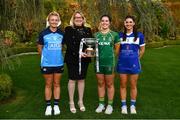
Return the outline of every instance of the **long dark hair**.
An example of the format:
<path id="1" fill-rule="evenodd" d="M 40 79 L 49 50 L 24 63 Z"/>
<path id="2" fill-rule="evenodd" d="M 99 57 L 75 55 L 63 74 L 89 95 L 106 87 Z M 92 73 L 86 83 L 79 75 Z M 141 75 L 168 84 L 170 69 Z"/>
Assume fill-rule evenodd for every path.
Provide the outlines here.
<path id="1" fill-rule="evenodd" d="M 134 41 L 136 41 L 138 36 L 137 29 L 136 30 L 136 25 L 133 26 L 133 27 Z M 124 27 L 123 40 L 124 42 L 126 40 L 126 36 L 127 30 L 125 26 Z M 129 18 L 133 20 L 134 23 L 135 21 L 135 20 L 134 16 L 129 15 L 127 16 L 126 16 L 125 20 Z"/>
<path id="2" fill-rule="evenodd" d="M 112 19 L 111 16 L 107 15 L 109 14 L 105 14 L 101 16 L 100 19 L 101 21 L 103 17 L 107 17 L 111 23 Z"/>

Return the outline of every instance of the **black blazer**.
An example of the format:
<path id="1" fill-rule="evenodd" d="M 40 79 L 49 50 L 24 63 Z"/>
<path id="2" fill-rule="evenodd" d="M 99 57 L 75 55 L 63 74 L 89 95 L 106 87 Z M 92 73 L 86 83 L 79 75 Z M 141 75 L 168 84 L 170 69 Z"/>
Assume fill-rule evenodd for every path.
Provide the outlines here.
<path id="1" fill-rule="evenodd" d="M 77 27 L 67 26 L 65 29 L 64 39 L 63 41 L 66 45 L 67 47 L 65 56 L 64 60 L 66 63 L 70 63 L 77 64 L 79 63 L 79 50 L 80 42 L 82 38 L 90 38 L 92 37 L 92 33 L 90 28 L 86 27 L 82 26 L 84 27 Z M 81 58 L 82 62 L 91 62 L 91 58 L 87 57 L 88 58 Z M 83 52 L 87 47 L 86 45 L 82 45 L 84 46 L 83 48 Z"/>

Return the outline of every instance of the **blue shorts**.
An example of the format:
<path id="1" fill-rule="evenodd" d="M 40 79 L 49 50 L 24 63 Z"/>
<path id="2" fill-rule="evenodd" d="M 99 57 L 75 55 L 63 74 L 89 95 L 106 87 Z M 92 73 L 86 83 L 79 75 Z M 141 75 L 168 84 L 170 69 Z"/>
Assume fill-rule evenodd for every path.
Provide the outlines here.
<path id="1" fill-rule="evenodd" d="M 120 74 L 137 74 L 141 73 L 141 70 L 133 70 L 123 69 L 125 70 L 121 69 L 121 70 L 117 68 L 117 72 Z"/>
<path id="2" fill-rule="evenodd" d="M 122 53 L 120 57 L 119 55 L 117 66 L 117 72 L 120 74 L 139 74 L 141 71 L 141 66 L 140 61 L 138 55 L 134 54 L 128 54 L 127 56 L 125 52 L 123 55 Z"/>
<path id="3" fill-rule="evenodd" d="M 41 73 L 44 74 L 48 74 L 59 73 L 63 73 L 64 69 L 64 66 L 58 66 L 56 67 L 41 67 Z"/>
<path id="4" fill-rule="evenodd" d="M 132 66 L 130 66 L 122 64 L 117 64 L 117 72 L 120 74 L 137 74 L 141 73 L 141 68 L 140 64 L 132 64 Z"/>

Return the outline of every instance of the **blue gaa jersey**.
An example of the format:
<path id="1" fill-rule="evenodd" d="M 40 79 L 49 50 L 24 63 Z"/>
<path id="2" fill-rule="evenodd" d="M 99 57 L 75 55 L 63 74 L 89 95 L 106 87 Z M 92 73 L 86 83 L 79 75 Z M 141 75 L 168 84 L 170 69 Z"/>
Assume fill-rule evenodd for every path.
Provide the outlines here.
<path id="1" fill-rule="evenodd" d="M 140 47 L 145 45 L 144 39 L 144 35 L 140 32 L 137 33 L 138 36 L 135 42 L 134 39 L 134 33 L 126 34 L 126 39 L 127 40 L 123 41 L 123 33 L 121 33 L 119 34 L 120 38 L 120 48 L 117 67 L 117 71 L 118 73 L 133 74 L 137 74 L 141 72 L 141 67 L 139 57 L 139 51 Z"/>
<path id="2" fill-rule="evenodd" d="M 52 32 L 49 28 L 49 27 L 47 28 L 40 33 L 39 37 L 38 44 L 43 45 L 41 59 L 41 67 L 53 67 L 62 66 L 64 64 L 63 61 L 62 46 L 63 34 L 59 29 L 55 32 Z"/>

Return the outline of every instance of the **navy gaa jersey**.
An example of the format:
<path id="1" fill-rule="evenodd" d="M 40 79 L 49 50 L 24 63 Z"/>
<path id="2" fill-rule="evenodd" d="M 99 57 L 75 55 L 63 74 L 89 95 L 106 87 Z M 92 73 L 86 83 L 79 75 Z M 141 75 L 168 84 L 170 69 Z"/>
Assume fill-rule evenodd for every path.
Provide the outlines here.
<path id="1" fill-rule="evenodd" d="M 140 32 L 137 32 L 138 36 L 136 41 L 134 41 L 134 35 L 133 33 L 127 34 L 126 35 L 126 39 L 127 40 L 123 41 L 123 33 L 119 33 L 120 39 L 120 48 L 118 60 L 117 71 L 120 73 L 137 73 L 141 72 L 141 67 L 139 59 L 139 51 L 140 47 L 145 45 L 144 39 L 144 35 Z"/>
<path id="2" fill-rule="evenodd" d="M 41 66 L 46 67 L 53 67 L 62 66 L 63 64 L 63 60 L 62 47 L 63 33 L 58 29 L 57 31 L 53 32 L 49 29 L 49 27 L 47 28 L 40 33 L 38 41 L 38 44 L 43 45 L 41 57 Z"/>

